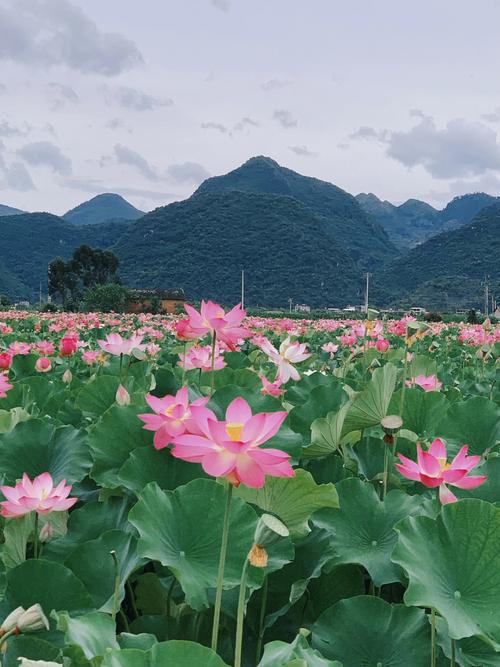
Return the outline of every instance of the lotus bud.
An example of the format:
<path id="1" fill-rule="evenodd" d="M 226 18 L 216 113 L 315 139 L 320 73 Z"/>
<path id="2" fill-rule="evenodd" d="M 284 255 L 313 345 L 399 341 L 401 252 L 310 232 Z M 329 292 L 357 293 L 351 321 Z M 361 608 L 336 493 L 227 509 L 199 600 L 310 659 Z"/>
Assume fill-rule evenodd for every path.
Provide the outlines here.
<path id="1" fill-rule="evenodd" d="M 0 627 L 0 636 L 2 636 L 16 627 L 19 619 L 25 611 L 25 610 L 21 605 L 14 610 L 5 618 Z"/>
<path id="2" fill-rule="evenodd" d="M 385 434 L 384 438 L 384 442 L 387 444 L 392 445 L 394 441 L 394 437 L 399 431 L 403 425 L 403 421 L 401 417 L 397 415 L 388 415 L 381 420 L 381 426 Z"/>
<path id="3" fill-rule="evenodd" d="M 251 565 L 262 568 L 267 566 L 268 560 L 268 556 L 266 548 L 271 546 L 280 540 L 289 536 L 289 530 L 279 519 L 269 514 L 263 514 L 260 518 L 255 531 L 254 538 L 254 543 L 248 555 L 248 559 Z"/>
<path id="4" fill-rule="evenodd" d="M 50 371 L 52 367 L 51 360 L 47 357 L 42 357 L 38 358 L 35 364 L 35 368 L 37 372 L 44 373 Z"/>
<path id="5" fill-rule="evenodd" d="M 130 396 L 128 392 L 122 384 L 120 384 L 117 390 L 116 395 L 116 403 L 120 406 L 124 407 L 130 405 Z"/>
<path id="6" fill-rule="evenodd" d="M 23 657 L 19 657 L 19 667 L 63 667 L 62 663 L 58 663 L 45 661 L 41 660 L 33 660 Z"/>
<path id="7" fill-rule="evenodd" d="M 62 381 L 67 384 L 71 383 L 72 379 L 72 374 L 70 368 L 66 369 L 62 377 Z"/>
<path id="8" fill-rule="evenodd" d="M 52 524 L 49 520 L 41 529 L 39 533 L 39 538 L 40 542 L 44 543 L 50 540 L 54 537 L 54 529 Z"/>
<path id="9" fill-rule="evenodd" d="M 44 629 L 49 630 L 49 623 L 41 607 L 37 602 L 21 614 L 17 621 L 17 627 L 20 632 L 32 632 Z"/>

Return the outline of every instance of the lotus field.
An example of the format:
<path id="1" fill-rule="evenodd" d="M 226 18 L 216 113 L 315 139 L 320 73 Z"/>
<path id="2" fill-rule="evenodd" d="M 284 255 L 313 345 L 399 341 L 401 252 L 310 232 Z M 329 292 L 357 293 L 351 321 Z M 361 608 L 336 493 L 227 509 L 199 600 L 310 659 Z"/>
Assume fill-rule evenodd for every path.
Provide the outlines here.
<path id="1" fill-rule="evenodd" d="M 0 312 L 0 526 L 0 654 L 4 666 L 74 667 L 412 667 L 500 665 L 500 394 L 498 360 L 500 325 L 425 324 L 410 317 L 383 321 L 371 310 L 364 321 L 248 318 L 239 306 L 229 310 L 203 301 L 199 311 L 187 305 L 185 316 Z"/>

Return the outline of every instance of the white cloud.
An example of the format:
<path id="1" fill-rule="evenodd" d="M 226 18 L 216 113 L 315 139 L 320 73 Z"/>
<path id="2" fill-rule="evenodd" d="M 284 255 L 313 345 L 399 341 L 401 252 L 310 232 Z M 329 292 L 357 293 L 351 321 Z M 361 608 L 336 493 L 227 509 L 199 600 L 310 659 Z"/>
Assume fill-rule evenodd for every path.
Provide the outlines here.
<path id="1" fill-rule="evenodd" d="M 201 123 L 201 128 L 204 129 L 213 129 L 218 131 L 222 133 L 226 133 L 228 132 L 228 128 L 222 124 L 215 122 L 205 122 Z"/>
<path id="2" fill-rule="evenodd" d="M 230 8 L 230 0 L 211 0 L 211 4 L 218 9 L 222 10 L 220 11 L 228 12 Z"/>
<path id="3" fill-rule="evenodd" d="M 297 126 L 297 121 L 289 110 L 280 110 L 275 110 L 273 114 L 273 118 L 279 122 L 281 126 L 287 129 Z"/>
<path id="4" fill-rule="evenodd" d="M 288 80 L 272 79 L 261 84 L 261 88 L 266 92 L 270 92 L 275 90 L 279 90 L 292 84 L 292 81 Z"/>
<path id="5" fill-rule="evenodd" d="M 184 162 L 186 163 L 173 164 L 168 167 L 167 170 L 168 175 L 177 183 L 191 183 L 198 184 L 200 183 L 210 176 L 209 172 L 200 164 L 196 162 Z"/>
<path id="6" fill-rule="evenodd" d="M 72 163 L 70 158 L 63 154 L 60 148 L 51 142 L 45 141 L 28 143 L 16 152 L 31 166 L 45 166 L 49 167 L 56 173 L 66 176 L 72 175 Z"/>
<path id="7" fill-rule="evenodd" d="M 317 153 L 311 151 L 304 145 L 298 145 L 296 146 L 289 146 L 289 149 L 297 155 L 299 156 L 308 157 L 312 157 L 317 155 Z"/>
<path id="8" fill-rule="evenodd" d="M 236 131 L 241 131 L 245 129 L 247 126 L 247 128 L 254 127 L 259 127 L 259 123 L 251 118 L 249 117 L 244 117 L 239 122 L 235 124 L 233 129 Z"/>
<path id="9" fill-rule="evenodd" d="M 174 101 L 170 98 L 164 98 L 151 95 L 143 92 L 134 88 L 124 86 L 120 86 L 113 90 L 106 89 L 108 103 L 115 103 L 124 108 L 136 111 L 149 111 L 161 107 L 172 106 Z"/>
<path id="10" fill-rule="evenodd" d="M 114 145 L 114 153 L 117 160 L 120 164 L 126 164 L 136 168 L 143 176 L 149 180 L 154 181 L 158 180 L 158 176 L 156 171 L 144 157 L 137 152 L 121 144 Z"/>
<path id="11" fill-rule="evenodd" d="M 79 97 L 72 87 L 61 83 L 51 82 L 47 87 L 50 105 L 51 110 L 56 111 L 64 107 L 67 103 L 76 104 L 79 102 Z"/>

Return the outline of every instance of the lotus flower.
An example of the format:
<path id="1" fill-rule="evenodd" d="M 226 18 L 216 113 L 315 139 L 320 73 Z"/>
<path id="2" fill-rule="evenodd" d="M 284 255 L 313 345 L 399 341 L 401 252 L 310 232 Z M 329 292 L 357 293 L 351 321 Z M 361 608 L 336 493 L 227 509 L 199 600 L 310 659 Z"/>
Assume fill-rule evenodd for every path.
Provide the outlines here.
<path id="1" fill-rule="evenodd" d="M 437 437 L 431 444 L 428 451 L 423 451 L 417 443 L 417 463 L 399 453 L 401 464 L 396 464 L 397 470 L 408 479 L 420 482 L 430 488 L 439 487 L 439 498 L 442 504 L 450 503 L 457 501 L 457 497 L 448 489 L 447 484 L 463 489 L 473 489 L 479 486 L 487 480 L 487 476 L 468 476 L 469 472 L 478 464 L 481 458 L 480 456 L 467 456 L 468 446 L 464 445 L 451 463 L 447 463 L 447 455 L 445 443 Z"/>
<path id="2" fill-rule="evenodd" d="M 252 334 L 249 330 L 241 326 L 241 324 L 246 315 L 246 311 L 242 309 L 239 304 L 226 313 L 222 307 L 210 301 L 206 302 L 202 300 L 200 312 L 197 311 L 192 307 L 186 304 L 185 309 L 189 317 L 188 321 L 189 331 L 196 334 L 200 337 L 208 333 L 216 334 L 217 338 L 225 343 L 233 350 L 240 339 L 249 338 Z"/>
<path id="3" fill-rule="evenodd" d="M 340 347 L 332 342 L 327 342 L 329 343 L 324 344 L 321 349 L 325 352 L 328 353 L 333 356 L 338 350 L 339 348 Z"/>
<path id="4" fill-rule="evenodd" d="M 416 385 L 420 386 L 425 392 L 432 391 L 438 391 L 442 388 L 442 383 L 438 381 L 437 377 L 434 375 L 427 376 L 423 375 L 419 375 L 414 378 L 406 381 L 406 385 L 409 387 Z"/>
<path id="5" fill-rule="evenodd" d="M 296 342 L 292 343 L 290 337 L 287 337 L 281 344 L 278 351 L 267 338 L 261 343 L 261 348 L 271 361 L 276 364 L 278 368 L 278 372 L 277 376 L 284 385 L 290 378 L 296 381 L 300 380 L 300 375 L 294 365 L 303 361 L 312 355 L 306 352 L 307 344 Z"/>
<path id="6" fill-rule="evenodd" d="M 72 488 L 63 479 L 55 488 L 50 474 L 46 472 L 38 476 L 32 482 L 25 472 L 21 481 L 18 481 L 15 487 L 7 486 L 0 486 L 0 490 L 7 500 L 0 503 L 1 515 L 9 518 L 20 517 L 34 510 L 39 514 L 47 514 L 53 511 L 64 511 L 70 508 L 77 502 L 78 498 L 68 498 Z"/>
<path id="7" fill-rule="evenodd" d="M 262 387 L 260 391 L 264 395 L 269 395 L 277 397 L 283 394 L 284 390 L 280 388 L 282 384 L 281 379 L 277 378 L 271 383 L 263 374 L 259 375 L 262 382 Z"/>
<path id="8" fill-rule="evenodd" d="M 377 350 L 379 353 L 383 353 L 387 352 L 390 346 L 390 344 L 389 340 L 383 338 L 379 338 L 376 343 L 375 346 Z"/>
<path id="9" fill-rule="evenodd" d="M 36 362 L 35 365 L 35 369 L 39 372 L 43 373 L 47 372 L 51 370 L 52 366 L 51 360 L 47 357 L 39 357 Z"/>
<path id="10" fill-rule="evenodd" d="M 0 355 L 0 371 L 4 370 L 8 370 L 11 366 L 12 365 L 13 355 L 9 352 L 1 352 Z"/>
<path id="11" fill-rule="evenodd" d="M 0 398 L 5 398 L 6 396 L 6 392 L 12 389 L 14 387 L 8 382 L 8 378 L 5 374 L 1 373 L 0 374 Z"/>
<path id="12" fill-rule="evenodd" d="M 190 370 L 197 369 L 207 372 L 211 371 L 212 367 L 212 345 L 202 346 L 193 345 L 189 349 L 186 354 L 179 354 L 180 362 L 179 360 L 178 365 L 188 371 Z M 220 370 L 226 366 L 226 363 L 219 352 L 219 346 L 216 344 L 215 351 L 215 358 L 213 364 L 214 370 Z"/>
<path id="13" fill-rule="evenodd" d="M 173 437 L 183 434 L 187 431 L 193 433 L 200 433 L 191 417 L 191 406 L 204 407 L 208 401 L 208 397 L 197 399 L 190 406 L 187 387 L 183 387 L 175 395 L 168 395 L 162 398 L 158 398 L 150 394 L 146 395 L 146 401 L 156 414 L 145 413 L 137 416 L 145 423 L 144 429 L 155 431 L 153 443 L 158 450 L 166 447 L 173 442 Z M 213 412 L 207 410 L 212 416 Z"/>
<path id="14" fill-rule="evenodd" d="M 107 336 L 105 340 L 98 340 L 97 342 L 101 349 L 110 354 L 115 356 L 122 355 L 130 355 L 132 350 L 137 349 L 143 351 L 146 345 L 142 345 L 142 336 L 138 335 L 134 335 L 129 339 L 124 339 L 120 334 L 112 333 Z"/>
<path id="15" fill-rule="evenodd" d="M 77 351 L 78 347 L 78 342 L 79 338 L 78 334 L 67 333 L 61 340 L 59 347 L 59 353 L 61 357 L 66 357 L 71 356 Z"/>
<path id="16" fill-rule="evenodd" d="M 214 414 L 206 408 L 191 407 L 191 416 L 201 434 L 186 433 L 175 437 L 172 455 L 183 460 L 201 463 L 206 473 L 215 477 L 225 477 L 236 486 L 241 483 L 253 488 L 261 488 L 264 484 L 266 475 L 281 477 L 290 477 L 295 474 L 289 462 L 289 454 L 277 449 L 260 449 L 260 446 L 276 434 L 288 414 L 284 411 L 252 415 L 251 408 L 242 397 L 233 400 L 226 409 L 226 421 L 218 421 Z"/>

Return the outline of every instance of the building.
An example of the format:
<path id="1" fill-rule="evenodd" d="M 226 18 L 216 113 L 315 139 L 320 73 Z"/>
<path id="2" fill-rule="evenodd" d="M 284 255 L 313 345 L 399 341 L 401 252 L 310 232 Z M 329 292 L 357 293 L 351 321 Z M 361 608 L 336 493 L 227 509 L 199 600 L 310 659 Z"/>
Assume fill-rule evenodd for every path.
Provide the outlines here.
<path id="1" fill-rule="evenodd" d="M 186 300 L 185 294 L 183 289 L 164 290 L 142 289 L 130 289 L 131 297 L 126 306 L 126 313 L 153 312 L 171 314 L 176 314 L 181 310 Z"/>
<path id="2" fill-rule="evenodd" d="M 311 308 L 309 305 L 303 304 L 296 304 L 294 309 L 296 313 L 297 312 L 303 312 L 307 313 L 311 312 Z"/>

